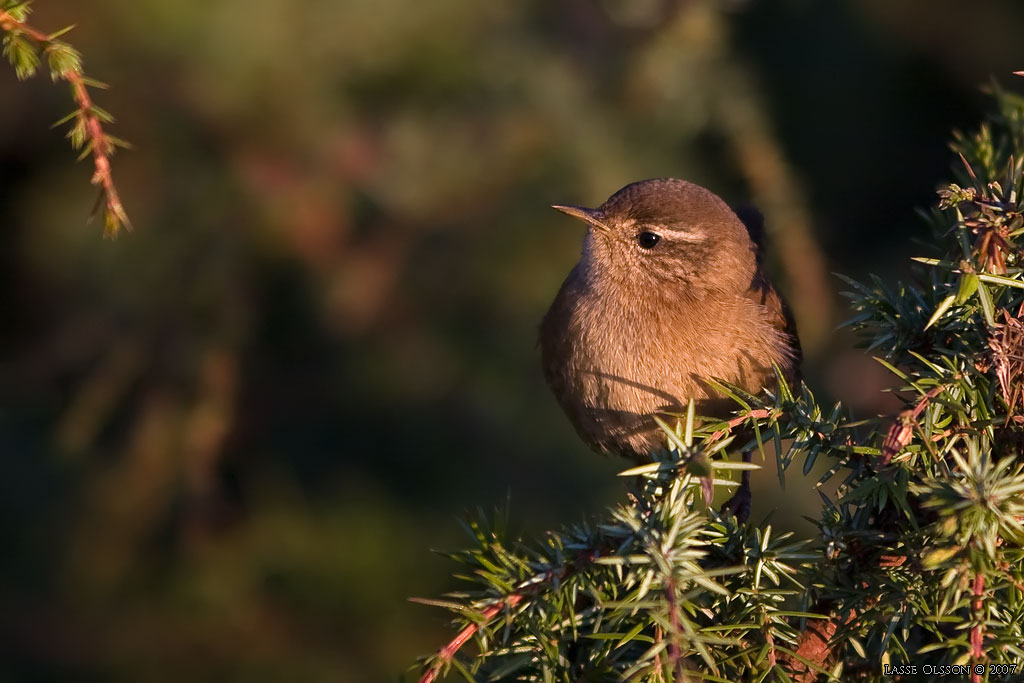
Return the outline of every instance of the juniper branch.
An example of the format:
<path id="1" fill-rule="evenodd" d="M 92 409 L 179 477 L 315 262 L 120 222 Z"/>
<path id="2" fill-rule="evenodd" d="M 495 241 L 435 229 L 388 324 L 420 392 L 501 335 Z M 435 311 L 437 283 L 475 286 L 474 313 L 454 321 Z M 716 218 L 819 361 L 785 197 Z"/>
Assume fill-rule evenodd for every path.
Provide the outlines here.
<path id="1" fill-rule="evenodd" d="M 105 236 L 116 236 L 122 227 L 128 229 L 132 227 L 113 179 L 110 160 L 117 146 L 127 147 L 128 143 L 107 133 L 103 123 L 113 123 L 113 117 L 93 103 L 88 87 L 106 87 L 84 75 L 79 53 L 67 43 L 57 39 L 72 27 L 53 34 L 47 34 L 24 21 L 28 11 L 28 3 L 7 3 L 0 7 L 0 27 L 4 32 L 4 52 L 14 67 L 19 80 L 31 77 L 37 71 L 40 53 L 45 57 L 53 80 L 62 80 L 69 83 L 76 109 L 59 123 L 73 122 L 68 135 L 74 148 L 83 150 L 81 158 L 92 155 L 94 170 L 91 183 L 99 188 L 97 207 L 103 206 L 104 214 Z"/>

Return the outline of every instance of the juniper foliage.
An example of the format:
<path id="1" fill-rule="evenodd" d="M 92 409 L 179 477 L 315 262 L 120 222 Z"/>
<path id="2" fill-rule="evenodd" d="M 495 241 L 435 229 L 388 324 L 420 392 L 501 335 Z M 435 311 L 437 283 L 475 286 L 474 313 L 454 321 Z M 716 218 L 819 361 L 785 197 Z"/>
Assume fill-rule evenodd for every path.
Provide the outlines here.
<path id="1" fill-rule="evenodd" d="M 910 283 L 847 282 L 854 317 L 846 324 L 860 333 L 865 347 L 897 378 L 906 409 L 898 415 L 855 421 L 838 405 L 823 407 L 804 384 L 754 396 L 721 382 L 718 387 L 737 402 L 737 416 L 728 422 L 666 415 L 666 450 L 650 464 L 628 469 L 626 500 L 600 520 L 571 526 L 532 541 L 508 536 L 502 523 L 479 520 L 466 524 L 474 546 L 451 555 L 469 588 L 428 603 L 453 611 L 458 634 L 445 648 L 424 660 L 422 682 L 447 674 L 475 681 L 730 681 L 901 680 L 884 674 L 883 667 L 917 666 L 915 680 L 935 679 L 952 672 L 975 681 L 1019 681 L 1024 675 L 1024 456 L 1024 264 L 1020 244 L 1024 229 L 1024 98 L 995 89 L 996 111 L 976 133 L 954 135 L 955 175 L 926 216 L 934 231 L 933 253 L 916 260 Z M 709 487 L 731 487 L 730 472 L 745 467 L 738 454 L 773 443 L 780 479 L 794 463 L 809 473 L 822 459 L 828 467 L 818 484 L 837 483 L 836 495 L 823 498 L 817 537 L 802 540 L 723 515 L 707 504 Z M 738 443 L 738 432 L 756 434 L 752 443 Z"/>

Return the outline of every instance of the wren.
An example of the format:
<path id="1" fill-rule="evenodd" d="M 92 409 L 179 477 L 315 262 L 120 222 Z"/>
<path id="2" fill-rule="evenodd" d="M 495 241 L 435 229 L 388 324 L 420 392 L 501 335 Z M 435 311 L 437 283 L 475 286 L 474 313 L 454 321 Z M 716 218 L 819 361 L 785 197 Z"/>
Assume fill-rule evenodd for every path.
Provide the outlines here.
<path id="1" fill-rule="evenodd" d="M 666 448 L 666 437 L 653 420 L 654 415 L 684 411 L 692 398 L 699 415 L 727 417 L 737 406 L 707 383 L 707 378 L 719 378 L 755 394 L 777 383 L 773 363 L 788 381 L 798 378 L 801 351 L 792 316 L 762 268 L 764 233 L 759 215 L 749 214 L 742 220 L 721 198 L 703 187 L 679 179 L 653 179 L 626 185 L 596 209 L 573 206 L 553 207 L 587 223 L 581 258 L 566 278 L 540 326 L 540 345 L 545 378 L 581 438 L 594 450 L 646 461 L 654 451 Z"/>

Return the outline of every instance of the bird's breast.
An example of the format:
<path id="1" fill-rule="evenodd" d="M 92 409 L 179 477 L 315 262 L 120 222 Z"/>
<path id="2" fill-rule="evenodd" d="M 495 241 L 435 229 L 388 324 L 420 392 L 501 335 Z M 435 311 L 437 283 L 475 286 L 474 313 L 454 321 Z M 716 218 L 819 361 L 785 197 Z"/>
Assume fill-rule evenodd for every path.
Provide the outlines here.
<path id="1" fill-rule="evenodd" d="M 773 363 L 783 345 L 776 330 L 762 321 L 765 316 L 741 297 L 663 301 L 611 299 L 600 292 L 568 291 L 564 301 L 556 301 L 541 330 L 546 374 L 561 403 L 581 434 L 595 445 L 595 435 L 615 443 L 653 424 L 650 414 L 680 411 L 693 398 L 701 415 L 724 414 L 733 408 L 730 402 L 717 394 L 704 380 L 718 377 L 756 393 L 771 380 Z M 612 446 L 597 443 L 598 450 L 617 450 Z"/>

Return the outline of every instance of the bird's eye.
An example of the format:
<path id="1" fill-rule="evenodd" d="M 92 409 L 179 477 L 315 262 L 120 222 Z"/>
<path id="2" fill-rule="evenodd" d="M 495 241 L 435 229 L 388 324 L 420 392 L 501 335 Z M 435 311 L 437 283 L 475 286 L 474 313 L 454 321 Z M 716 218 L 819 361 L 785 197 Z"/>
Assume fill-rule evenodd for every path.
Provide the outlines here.
<path id="1" fill-rule="evenodd" d="M 640 246 L 645 249 L 651 249 L 657 245 L 661 241 L 661 237 L 655 233 L 646 231 L 637 235 L 637 241 Z"/>

